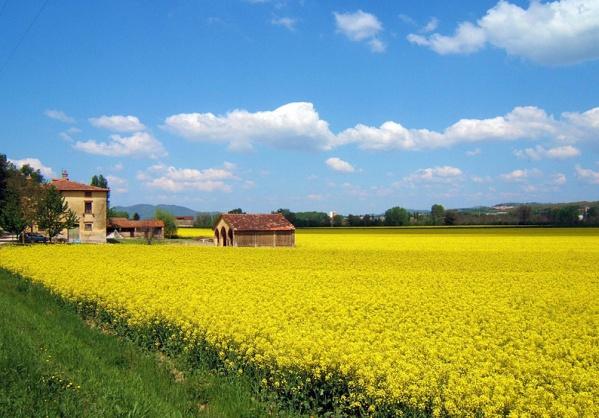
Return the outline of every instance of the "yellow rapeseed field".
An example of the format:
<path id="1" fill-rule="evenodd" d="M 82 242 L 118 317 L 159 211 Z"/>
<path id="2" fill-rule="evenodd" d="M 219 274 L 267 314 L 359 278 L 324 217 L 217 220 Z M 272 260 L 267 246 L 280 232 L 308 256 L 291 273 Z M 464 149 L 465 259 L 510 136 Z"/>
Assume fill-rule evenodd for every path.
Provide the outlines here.
<path id="1" fill-rule="evenodd" d="M 148 329 L 166 323 L 182 332 L 176 337 L 189 351 L 200 345 L 213 352 L 230 372 L 250 374 L 258 383 L 291 402 L 295 399 L 343 410 L 348 414 L 391 415 L 417 410 L 436 415 L 599 416 L 599 231 L 591 229 L 380 230 L 298 231 L 297 248 L 225 248 L 182 246 L 61 245 L 0 248 L 0 266 L 33 279 L 73 302 L 94 303 L 114 317 L 125 321 L 134 329 Z"/>
<path id="2" fill-rule="evenodd" d="M 212 237 L 213 233 L 212 229 L 208 228 L 192 228 L 177 228 L 177 236 L 184 238 Z"/>

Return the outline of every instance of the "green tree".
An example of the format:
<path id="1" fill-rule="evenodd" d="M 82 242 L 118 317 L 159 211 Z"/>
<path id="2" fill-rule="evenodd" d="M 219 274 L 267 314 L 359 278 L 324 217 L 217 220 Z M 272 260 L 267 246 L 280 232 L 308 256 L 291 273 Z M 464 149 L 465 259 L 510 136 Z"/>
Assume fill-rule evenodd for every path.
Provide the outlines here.
<path id="1" fill-rule="evenodd" d="M 294 213 L 289 209 L 280 208 L 274 212 L 272 213 L 279 213 L 283 215 L 288 221 L 294 225 L 295 225 L 297 220 L 296 217 L 295 213 Z"/>
<path id="2" fill-rule="evenodd" d="M 90 185 L 97 187 L 104 188 L 108 188 L 108 182 L 106 178 L 101 174 L 99 175 L 94 175 L 91 180 Z"/>
<path id="3" fill-rule="evenodd" d="M 434 225 L 439 225 L 443 224 L 445 215 L 445 210 L 443 206 L 439 204 L 434 204 L 431 208 L 431 223 Z"/>
<path id="4" fill-rule="evenodd" d="M 16 235 L 19 237 L 23 238 L 23 233 L 28 225 L 28 221 L 26 218 L 21 205 L 21 198 L 17 190 L 8 190 L 5 194 L 3 205 L 0 211 L 0 226 L 6 231 Z"/>
<path id="5" fill-rule="evenodd" d="M 332 224 L 334 227 L 338 227 L 342 226 L 344 221 L 344 217 L 342 215 L 338 214 L 337 214 L 333 216 Z"/>
<path id="6" fill-rule="evenodd" d="M 363 226 L 363 222 L 359 215 L 348 214 L 347 219 L 347 221 L 348 225 L 354 227 L 359 226 Z"/>
<path id="7" fill-rule="evenodd" d="M 25 178 L 32 179 L 35 183 L 40 184 L 44 183 L 46 181 L 45 180 L 39 169 L 37 170 L 27 164 L 26 164 L 21 167 L 19 171 L 22 173 Z"/>
<path id="8" fill-rule="evenodd" d="M 67 211 L 65 215 L 64 216 L 64 226 L 67 231 L 71 229 L 73 229 L 79 227 L 79 219 L 76 214 L 72 209 L 67 209 Z M 67 242 L 69 239 L 69 235 L 67 232 Z"/>
<path id="9" fill-rule="evenodd" d="M 525 225 L 530 223 L 531 222 L 532 214 L 532 210 L 531 206 L 527 205 L 521 205 L 517 207 L 516 212 L 516 216 L 520 225 Z"/>
<path id="10" fill-rule="evenodd" d="M 212 228 L 216 219 L 214 218 L 216 218 L 213 214 L 207 213 L 198 213 L 195 218 L 194 223 L 194 227 L 203 228 Z"/>
<path id="11" fill-rule="evenodd" d="M 453 210 L 446 210 L 445 213 L 444 221 L 445 225 L 454 225 L 458 224 L 459 218 L 457 211 Z"/>
<path id="12" fill-rule="evenodd" d="M 37 214 L 36 218 L 37 224 L 40 229 L 46 230 L 50 241 L 68 226 L 72 220 L 70 213 L 71 212 L 65 199 L 57 189 L 53 186 L 48 186 L 43 192 L 37 208 Z"/>
<path id="13" fill-rule="evenodd" d="M 244 214 L 243 210 L 240 208 L 235 208 L 237 209 L 233 209 L 228 212 L 230 214 Z"/>
<path id="14" fill-rule="evenodd" d="M 175 219 L 173 215 L 166 211 L 162 209 L 156 209 L 155 215 L 156 219 L 164 221 L 164 233 L 166 238 L 172 238 L 177 233 L 177 229 Z"/>
<path id="15" fill-rule="evenodd" d="M 588 210 L 586 214 L 586 223 L 594 225 L 599 224 L 599 206 L 593 206 L 588 209 Z"/>
<path id="16" fill-rule="evenodd" d="M 136 211 L 133 215 L 133 220 L 140 220 L 140 216 Z"/>
<path id="17" fill-rule="evenodd" d="M 385 226 L 401 226 L 408 225 L 409 221 L 409 214 L 407 210 L 403 208 L 399 207 L 395 207 L 388 209 L 385 213 Z"/>
<path id="18" fill-rule="evenodd" d="M 579 223 L 579 210 L 577 206 L 564 206 L 557 209 L 556 219 L 557 223 L 563 225 L 573 225 Z"/>
<path id="19" fill-rule="evenodd" d="M 91 180 L 90 185 L 97 187 L 108 189 L 107 196 L 106 207 L 110 209 L 110 192 L 108 182 L 108 180 L 101 174 L 97 175 L 94 175 Z M 123 217 L 121 216 L 117 216 L 112 213 L 112 209 L 106 210 L 107 218 L 114 217 Z M 126 217 L 128 218 L 128 214 Z"/>
<path id="20" fill-rule="evenodd" d="M 10 166 L 8 161 L 6 155 L 0 153 L 0 213 L 2 210 L 2 208 L 7 198 L 8 191 L 7 188 L 7 181 L 9 176 L 10 170 Z"/>
<path id="21" fill-rule="evenodd" d="M 108 212 L 108 217 L 111 218 L 124 218 L 129 219 L 129 212 L 120 210 L 122 211 L 117 210 L 114 208 L 110 208 Z"/>
<path id="22" fill-rule="evenodd" d="M 0 155 L 0 227 L 17 235 L 22 234 L 28 225 L 32 229 L 35 221 L 37 207 L 42 189 L 42 183 L 44 180 L 39 170 L 35 170 L 28 165 L 24 165 L 21 169 L 17 169 L 13 164 L 8 161 L 4 155 Z M 24 221 L 25 227 L 22 226 Z"/>

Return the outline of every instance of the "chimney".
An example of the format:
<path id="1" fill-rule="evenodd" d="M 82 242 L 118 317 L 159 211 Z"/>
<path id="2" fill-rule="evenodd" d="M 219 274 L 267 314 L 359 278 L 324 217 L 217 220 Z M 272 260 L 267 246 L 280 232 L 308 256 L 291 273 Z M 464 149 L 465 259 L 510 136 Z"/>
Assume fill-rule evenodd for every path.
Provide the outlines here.
<path id="1" fill-rule="evenodd" d="M 70 179 L 68 178 L 68 174 L 67 170 L 63 169 L 62 172 L 62 179 L 66 180 Z"/>

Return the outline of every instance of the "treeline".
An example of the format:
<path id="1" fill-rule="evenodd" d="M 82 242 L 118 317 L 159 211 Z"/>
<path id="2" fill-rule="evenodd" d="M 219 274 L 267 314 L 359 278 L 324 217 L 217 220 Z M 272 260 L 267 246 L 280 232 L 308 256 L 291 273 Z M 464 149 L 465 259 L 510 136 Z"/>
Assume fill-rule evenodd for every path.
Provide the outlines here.
<path id="1" fill-rule="evenodd" d="M 389 209 L 382 215 L 369 214 L 359 215 L 349 214 L 345 216 L 337 214 L 330 215 L 324 212 L 313 211 L 301 212 L 293 212 L 288 209 L 279 209 L 271 213 L 280 213 L 290 222 L 297 227 L 340 227 L 344 226 L 355 227 L 388 226 L 405 226 L 410 225 L 412 219 L 418 219 L 421 215 L 416 212 L 409 212 L 406 208 L 394 207 Z"/>
<path id="2" fill-rule="evenodd" d="M 44 230 L 51 242 L 62 230 L 73 228 L 79 225 L 79 220 L 75 213 L 69 208 L 64 198 L 56 188 L 48 184 L 41 172 L 26 164 L 19 168 L 6 159 L 6 155 L 0 154 L 0 229 L 16 236 L 24 242 L 24 233 L 28 230 L 33 233 L 35 229 Z"/>
<path id="3" fill-rule="evenodd" d="M 288 209 L 278 209 L 272 213 L 282 213 L 295 227 L 360 227 L 383 226 L 415 226 L 490 225 L 528 225 L 551 226 L 599 226 L 599 204 L 594 204 L 590 206 L 570 205 L 539 206 L 521 205 L 504 212 L 493 212 L 481 210 L 446 210 L 441 204 L 434 204 L 429 211 L 412 211 L 399 207 L 389 208 L 383 215 L 369 214 L 358 215 L 350 214 L 343 216 L 335 213 L 332 218 L 325 212 L 293 212 Z"/>

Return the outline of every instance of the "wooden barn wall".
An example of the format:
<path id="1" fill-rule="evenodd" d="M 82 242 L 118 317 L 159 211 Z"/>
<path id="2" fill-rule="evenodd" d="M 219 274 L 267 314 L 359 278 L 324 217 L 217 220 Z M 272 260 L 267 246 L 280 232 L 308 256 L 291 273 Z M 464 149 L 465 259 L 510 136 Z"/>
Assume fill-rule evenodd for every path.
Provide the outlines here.
<path id="1" fill-rule="evenodd" d="M 294 246 L 294 233 L 291 231 L 265 231 L 263 232 L 237 232 L 234 237 L 237 246 L 244 247 L 251 247 Z"/>

